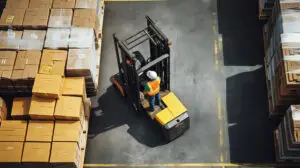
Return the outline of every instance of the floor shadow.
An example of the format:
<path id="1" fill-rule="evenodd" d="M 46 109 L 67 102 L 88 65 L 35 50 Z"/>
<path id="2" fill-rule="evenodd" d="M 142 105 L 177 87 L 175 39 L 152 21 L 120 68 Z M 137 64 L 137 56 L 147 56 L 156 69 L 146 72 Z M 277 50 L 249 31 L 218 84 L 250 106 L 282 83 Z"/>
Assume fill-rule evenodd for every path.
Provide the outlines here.
<path id="1" fill-rule="evenodd" d="M 150 147 L 154 147 L 162 145 L 166 143 L 162 137 L 162 134 L 159 128 L 145 115 L 138 116 L 133 109 L 130 104 L 126 99 L 122 97 L 118 90 L 111 85 L 104 93 L 97 97 L 97 102 L 98 106 L 91 109 L 91 114 L 89 134 L 89 138 L 92 138 L 102 133 L 107 131 L 121 126 L 126 124 L 130 128 L 126 131 L 139 142 L 146 145 Z"/>
<path id="2" fill-rule="evenodd" d="M 272 163 L 275 161 L 274 154 L 273 131 L 275 123 L 268 118 L 268 106 L 266 82 L 264 68 L 264 51 L 262 31 L 263 22 L 258 20 L 258 1 L 226 0 L 218 0 L 218 29 L 219 33 L 222 37 L 223 48 L 222 53 L 225 69 L 229 66 L 248 66 L 248 68 L 249 72 L 242 72 L 236 75 L 230 76 L 231 72 L 225 72 L 227 77 L 226 82 L 226 107 L 228 123 L 228 128 L 230 156 L 230 161 L 236 163 Z M 249 66 L 255 66 L 259 69 L 249 68 Z M 231 68 L 237 72 L 238 69 Z"/>

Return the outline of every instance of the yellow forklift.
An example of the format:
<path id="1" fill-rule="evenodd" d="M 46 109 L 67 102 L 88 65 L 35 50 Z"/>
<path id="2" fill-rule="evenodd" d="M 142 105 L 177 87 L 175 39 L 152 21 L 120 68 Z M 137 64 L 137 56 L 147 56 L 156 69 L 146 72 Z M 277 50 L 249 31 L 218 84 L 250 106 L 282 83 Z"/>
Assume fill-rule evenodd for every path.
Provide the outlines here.
<path id="1" fill-rule="evenodd" d="M 170 43 L 167 38 L 154 23 L 149 16 L 146 16 L 147 22 L 147 27 L 126 39 L 124 40 L 119 40 L 114 33 L 113 36 L 114 41 L 119 73 L 113 75 L 110 79 L 114 86 L 119 89 L 122 95 L 130 101 L 133 107 L 138 114 L 146 113 L 156 123 L 160 126 L 166 140 L 171 141 L 183 134 L 190 126 L 190 122 L 186 107 L 182 103 L 170 89 Z M 161 88 L 160 92 L 161 96 L 161 106 L 156 106 L 154 111 L 149 111 L 149 104 L 146 97 L 144 97 L 143 92 L 144 86 L 149 80 L 146 75 L 147 70 L 154 70 L 161 79 Z M 145 42 L 149 42 L 150 48 L 150 55 L 147 59 L 138 51 L 133 50 Z"/>

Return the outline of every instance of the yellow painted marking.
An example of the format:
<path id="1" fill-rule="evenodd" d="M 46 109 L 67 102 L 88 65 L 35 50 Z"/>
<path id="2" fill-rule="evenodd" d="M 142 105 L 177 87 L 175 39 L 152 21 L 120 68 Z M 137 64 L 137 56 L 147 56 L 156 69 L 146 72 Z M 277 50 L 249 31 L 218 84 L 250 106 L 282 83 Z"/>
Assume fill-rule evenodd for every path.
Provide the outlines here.
<path id="1" fill-rule="evenodd" d="M 299 164 L 284 164 L 266 163 L 247 163 L 243 164 L 229 163 L 185 163 L 181 164 L 180 163 L 176 164 L 84 164 L 84 167 L 97 167 L 95 168 L 104 167 L 239 167 L 244 166 L 261 167 L 265 167 L 284 166 L 299 166 Z"/>

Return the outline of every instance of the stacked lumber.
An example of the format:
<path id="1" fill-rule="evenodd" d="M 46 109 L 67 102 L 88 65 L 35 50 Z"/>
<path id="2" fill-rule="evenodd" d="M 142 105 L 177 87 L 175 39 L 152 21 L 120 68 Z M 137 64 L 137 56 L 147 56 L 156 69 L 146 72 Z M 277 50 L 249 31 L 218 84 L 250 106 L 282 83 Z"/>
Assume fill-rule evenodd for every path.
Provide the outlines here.
<path id="1" fill-rule="evenodd" d="M 259 0 L 259 18 L 260 20 L 264 20 L 268 19 L 271 14 L 274 3 L 275 0 Z"/>
<path id="2" fill-rule="evenodd" d="M 41 168 L 43 167 L 62 168 L 66 167 L 71 168 L 82 168 L 85 154 L 85 149 L 87 140 L 88 126 L 91 102 L 86 96 L 85 81 L 84 77 L 67 77 L 63 78 L 61 75 L 37 74 L 34 83 L 32 93 L 32 97 L 14 97 L 11 113 L 12 120 L 3 120 L 0 129 L 0 167 L 19 167 L 32 168 L 37 167 Z"/>
<path id="3" fill-rule="evenodd" d="M 299 61 L 300 45 L 299 41 L 300 33 L 299 29 L 300 27 L 300 1 L 291 3 L 290 1 L 277 0 L 275 2 L 272 14 L 264 28 L 265 63 L 266 77 L 266 81 L 268 90 L 269 112 L 269 116 L 283 116 L 288 105 L 300 103 L 300 90 Z"/>
<path id="4" fill-rule="evenodd" d="M 288 109 L 284 117 L 277 130 L 275 131 L 274 136 L 276 158 L 278 162 L 285 162 L 292 163 L 290 162 L 299 163 L 300 161 L 300 105 L 291 105 Z"/>
<path id="5" fill-rule="evenodd" d="M 7 0 L 6 5 L 0 19 L 0 92 L 2 95 L 7 94 L 30 95 L 36 74 L 58 74 L 62 76 L 79 77 L 85 77 L 86 82 L 86 91 L 88 96 L 93 96 L 97 94 L 102 35 L 104 4 L 104 0 L 70 0 L 66 1 L 56 0 Z"/>

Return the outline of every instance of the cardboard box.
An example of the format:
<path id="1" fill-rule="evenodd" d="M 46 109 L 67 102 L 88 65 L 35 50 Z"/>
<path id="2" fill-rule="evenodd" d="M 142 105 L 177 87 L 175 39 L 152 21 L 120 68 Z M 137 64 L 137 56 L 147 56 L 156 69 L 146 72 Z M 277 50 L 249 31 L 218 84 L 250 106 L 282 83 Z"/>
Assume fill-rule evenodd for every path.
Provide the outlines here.
<path id="1" fill-rule="evenodd" d="M 57 101 L 57 102 L 54 115 L 55 119 L 59 119 L 74 120 L 78 121 L 79 120 L 83 109 L 83 105 L 82 98 L 80 97 L 65 96 L 61 96 Z"/>
<path id="2" fill-rule="evenodd" d="M 24 8 L 22 9 L 27 8 L 28 8 L 29 4 L 29 0 L 6 0 L 6 4 L 5 8 L 15 8 L 13 9 L 19 8 Z"/>
<path id="3" fill-rule="evenodd" d="M 56 49 L 60 49 L 60 48 L 64 49 L 68 48 L 69 43 L 70 29 L 65 29 L 67 28 L 62 29 L 48 28 L 45 43 L 45 48 Z"/>
<path id="4" fill-rule="evenodd" d="M 0 49 L 19 50 L 19 46 L 21 39 L 23 31 L 18 31 L 10 30 L 8 31 L 0 31 Z"/>
<path id="5" fill-rule="evenodd" d="M 30 51 L 20 51 L 18 52 L 12 76 L 12 79 L 16 80 L 23 79 L 34 79 L 37 73 L 38 73 L 38 69 L 41 57 L 41 51 L 37 51 L 34 50 Z"/>
<path id="6" fill-rule="evenodd" d="M 7 79 L 11 79 L 12 72 L 16 57 L 16 52 L 14 51 L 0 51 L 0 79 L 2 78 Z M 1 84 L 1 80 L 0 82 Z"/>
<path id="7" fill-rule="evenodd" d="M 67 51 L 61 50 L 52 50 L 44 49 L 43 52 L 39 73 L 43 74 L 47 74 L 64 76 L 65 74 L 65 68 L 67 57 Z"/>
<path id="8" fill-rule="evenodd" d="M 51 75 L 41 74 L 37 74 L 35 80 L 32 92 L 32 94 L 38 96 L 46 98 L 57 98 L 61 95 L 62 91 L 63 81 L 62 77 L 59 75 Z"/>
<path id="9" fill-rule="evenodd" d="M 31 142 L 25 142 L 24 147 L 24 149 L 22 158 L 22 162 L 49 162 L 50 152 L 51 147 L 51 143 Z"/>
<path id="10" fill-rule="evenodd" d="M 67 65 L 66 70 L 66 74 L 69 76 L 94 76 L 96 72 L 96 56 L 92 49 L 69 49 Z"/>
<path id="11" fill-rule="evenodd" d="M 95 48 L 95 38 L 94 33 L 92 28 L 71 28 L 71 33 L 69 43 L 69 48 Z"/>
<path id="12" fill-rule="evenodd" d="M 89 120 L 91 108 L 91 102 L 90 98 L 88 98 L 84 100 L 84 106 L 85 110 L 84 108 L 85 114 L 85 118 L 86 116 Z"/>
<path id="13" fill-rule="evenodd" d="M 48 27 L 61 28 L 67 28 L 71 27 L 71 23 L 73 15 L 73 13 L 72 9 L 51 9 L 49 20 Z"/>
<path id="14" fill-rule="evenodd" d="M 9 141 L 16 142 L 18 141 L 21 142 L 25 140 L 25 137 L 27 129 L 27 121 L 17 120 L 3 120 L 1 124 L 0 133 L 0 141 L 9 142 Z"/>
<path id="15" fill-rule="evenodd" d="M 3 26 L 8 27 L 6 26 L 21 27 L 23 24 L 23 22 L 25 14 L 26 9 L 9 8 L 4 8 L 3 12 L 1 16 L 0 22 L 0 26 Z"/>
<path id="16" fill-rule="evenodd" d="M 63 91 L 62 95 L 65 96 L 76 96 L 83 97 L 84 100 L 86 96 L 85 81 L 84 77 L 66 77 L 64 80 Z"/>
<path id="17" fill-rule="evenodd" d="M 22 38 L 22 42 L 20 44 L 20 50 L 42 50 L 44 45 L 45 35 L 46 37 L 46 31 L 44 30 L 24 30 Z"/>
<path id="18" fill-rule="evenodd" d="M 90 9 L 97 9 L 98 3 L 97 5 L 98 1 L 97 3 L 98 0 L 76 0 L 76 3 L 75 8 Z"/>
<path id="19" fill-rule="evenodd" d="M 13 99 L 12 112 L 11 110 L 11 115 L 13 119 L 28 119 L 29 115 L 29 110 L 31 101 L 31 97 L 16 97 Z"/>
<path id="20" fill-rule="evenodd" d="M 29 8 L 51 8 L 52 6 L 53 0 L 30 0 Z"/>
<path id="21" fill-rule="evenodd" d="M 5 102 L 0 96 L 0 126 L 1 128 L 1 123 L 2 121 L 7 119 L 7 107 Z"/>
<path id="22" fill-rule="evenodd" d="M 31 119 L 46 120 L 54 120 L 54 113 L 56 101 L 56 99 L 44 98 L 38 97 L 33 95 L 32 98 L 29 113 L 29 115 Z"/>
<path id="23" fill-rule="evenodd" d="M 59 9 L 66 8 L 71 8 L 71 9 L 75 7 L 75 0 L 54 0 L 53 3 L 53 8 L 61 8 Z"/>
<path id="24" fill-rule="evenodd" d="M 49 9 L 45 8 L 27 8 L 26 10 L 24 19 L 23 24 L 24 27 L 47 27 L 48 23 L 49 11 Z"/>
<path id="25" fill-rule="evenodd" d="M 58 166 L 59 163 L 66 164 L 72 164 L 68 166 L 71 166 L 72 165 L 78 167 L 80 160 L 80 152 L 81 152 L 76 142 L 53 142 L 52 144 L 50 160 L 50 164 L 54 164 Z"/>
<path id="26" fill-rule="evenodd" d="M 55 125 L 53 137 L 53 141 L 58 142 L 58 141 L 65 142 L 77 142 L 79 143 L 81 139 L 81 137 L 83 133 L 80 121 L 58 121 L 58 119 L 55 123 Z"/>
<path id="27" fill-rule="evenodd" d="M 96 34 L 98 34 L 99 28 L 100 27 L 98 18 L 97 13 L 98 12 L 94 9 L 75 9 L 74 12 L 74 14 L 72 22 L 72 26 L 75 27 L 92 28 L 93 28 Z"/>
<path id="28" fill-rule="evenodd" d="M 27 134 L 26 139 L 26 141 L 34 141 L 47 142 L 51 142 L 52 140 L 54 126 L 54 122 L 52 121 L 36 121 L 30 120 L 32 121 L 29 121 Z"/>
<path id="29" fill-rule="evenodd" d="M 24 142 L 0 142 L 0 163 L 9 162 L 21 162 L 21 159 L 23 150 L 23 146 Z"/>

